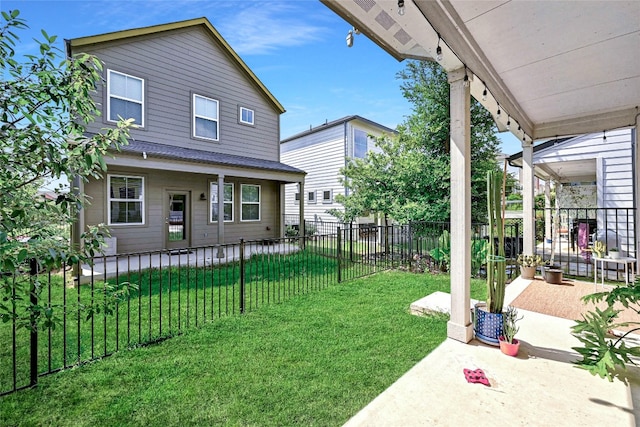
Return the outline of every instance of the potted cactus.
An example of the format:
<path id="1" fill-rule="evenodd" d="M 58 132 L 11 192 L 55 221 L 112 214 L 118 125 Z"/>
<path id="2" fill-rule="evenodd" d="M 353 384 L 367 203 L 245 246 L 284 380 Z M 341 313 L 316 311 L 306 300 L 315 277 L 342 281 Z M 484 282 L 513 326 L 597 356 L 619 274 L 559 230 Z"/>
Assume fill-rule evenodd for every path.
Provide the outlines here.
<path id="1" fill-rule="evenodd" d="M 499 346 L 498 336 L 502 335 L 503 317 L 502 313 L 504 302 L 506 283 L 506 267 L 504 249 L 504 231 L 502 213 L 502 186 L 503 174 L 497 171 L 489 171 L 487 175 L 487 188 L 489 227 L 489 245 L 487 259 L 487 294 L 486 303 L 479 303 L 475 305 L 474 327 L 476 339 L 487 344 Z"/>
<path id="2" fill-rule="evenodd" d="M 516 308 L 512 306 L 508 306 L 506 310 L 503 313 L 503 333 L 499 338 L 500 348 L 503 353 L 510 356 L 517 356 L 519 349 L 520 341 L 514 337 L 519 330 L 519 328 L 516 323 L 524 317 L 518 317 L 518 312 Z"/>

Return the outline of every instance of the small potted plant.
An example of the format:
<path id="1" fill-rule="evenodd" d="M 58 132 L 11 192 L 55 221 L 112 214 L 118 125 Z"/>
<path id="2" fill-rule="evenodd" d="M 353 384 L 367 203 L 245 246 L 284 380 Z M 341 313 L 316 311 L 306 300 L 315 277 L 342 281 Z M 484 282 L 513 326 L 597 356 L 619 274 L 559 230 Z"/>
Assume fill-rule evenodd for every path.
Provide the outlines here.
<path id="1" fill-rule="evenodd" d="M 538 266 L 540 266 L 544 264 L 542 257 L 536 255 L 520 254 L 517 259 L 517 263 L 520 265 L 521 277 L 524 279 L 533 279 L 535 275 Z"/>
<path id="2" fill-rule="evenodd" d="M 516 323 L 524 317 L 518 317 L 518 312 L 516 308 L 512 306 L 508 306 L 503 312 L 503 333 L 499 338 L 500 348 L 503 353 L 510 356 L 517 356 L 519 349 L 520 341 L 514 337 L 519 330 L 519 328 Z"/>
<path id="3" fill-rule="evenodd" d="M 618 248 L 617 247 L 613 247 L 608 250 L 608 254 L 611 259 L 619 259 L 620 257 L 620 253 Z"/>

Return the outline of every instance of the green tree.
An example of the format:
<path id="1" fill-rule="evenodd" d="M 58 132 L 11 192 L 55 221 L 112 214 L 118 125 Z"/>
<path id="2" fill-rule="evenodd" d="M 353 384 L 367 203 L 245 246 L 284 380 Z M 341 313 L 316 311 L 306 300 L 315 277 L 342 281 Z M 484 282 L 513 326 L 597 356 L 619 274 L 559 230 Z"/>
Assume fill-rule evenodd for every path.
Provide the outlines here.
<path id="1" fill-rule="evenodd" d="M 403 94 L 412 104 L 412 114 L 397 128 L 398 134 L 386 136 L 376 141 L 381 153 L 369 153 L 365 159 L 355 159 L 342 169 L 343 181 L 350 193 L 345 197 L 335 197 L 345 208 L 344 219 L 350 220 L 367 211 L 381 212 L 400 222 L 421 220 L 430 221 L 448 221 L 450 214 L 449 194 L 450 190 L 450 98 L 446 72 L 436 63 L 423 61 L 408 61 L 406 68 L 398 74 Z M 479 103 L 472 99 L 471 106 L 471 159 L 472 175 L 470 184 L 472 196 L 472 221 L 485 222 L 487 217 L 486 192 L 486 171 L 499 169 L 496 160 L 499 150 L 495 126 L 491 115 Z"/>
<path id="2" fill-rule="evenodd" d="M 73 249 L 63 230 L 69 230 L 77 211 L 87 202 L 84 195 L 73 191 L 65 191 L 62 185 L 55 189 L 56 197 L 54 201 L 35 196 L 44 179 L 60 179 L 77 176 L 85 180 L 89 177 L 99 177 L 106 168 L 104 157 L 110 145 L 116 148 L 127 143 L 128 129 L 132 122 L 122 120 L 114 127 L 89 137 L 85 135 L 85 125 L 100 114 L 91 96 L 101 78 L 102 65 L 98 59 L 89 55 L 81 55 L 66 59 L 61 50 L 55 46 L 56 36 L 50 36 L 42 29 L 43 41 L 39 41 L 39 54 L 25 55 L 23 63 L 16 58 L 16 49 L 19 45 L 18 31 L 27 28 L 26 22 L 19 17 L 19 11 L 1 12 L 0 31 L 0 67 L 2 71 L 0 98 L 0 167 L 3 171 L 0 181 L 0 317 L 4 322 L 14 320 L 22 326 L 33 327 L 42 319 L 49 326 L 53 318 L 53 310 L 29 302 L 28 293 L 39 293 L 40 286 L 36 278 L 23 274 L 31 268 L 52 268 L 86 259 L 98 251 L 102 241 L 99 233 L 106 231 L 96 227 L 86 230 L 81 247 Z"/>

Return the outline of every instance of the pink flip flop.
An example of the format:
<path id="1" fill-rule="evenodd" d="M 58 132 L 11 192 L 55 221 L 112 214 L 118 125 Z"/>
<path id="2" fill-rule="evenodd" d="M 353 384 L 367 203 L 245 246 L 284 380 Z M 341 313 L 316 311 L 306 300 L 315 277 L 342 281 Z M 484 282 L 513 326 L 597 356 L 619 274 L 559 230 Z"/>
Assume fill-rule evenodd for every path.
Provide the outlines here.
<path id="1" fill-rule="evenodd" d="M 490 384 L 484 373 L 482 369 L 471 370 L 465 368 L 463 370 L 466 380 L 470 383 L 480 383 L 490 387 Z"/>

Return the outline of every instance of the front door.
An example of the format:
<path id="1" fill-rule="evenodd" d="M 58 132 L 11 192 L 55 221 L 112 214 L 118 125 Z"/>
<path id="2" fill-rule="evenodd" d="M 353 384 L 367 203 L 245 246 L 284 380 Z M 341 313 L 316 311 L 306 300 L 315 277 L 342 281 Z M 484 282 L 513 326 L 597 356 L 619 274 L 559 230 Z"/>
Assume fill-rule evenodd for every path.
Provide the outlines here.
<path id="1" fill-rule="evenodd" d="M 166 220 L 166 231 L 165 240 L 167 249 L 177 249 L 189 247 L 190 243 L 189 210 L 189 192 L 185 191 L 168 191 L 166 193 L 166 199 L 168 202 L 165 214 Z"/>

